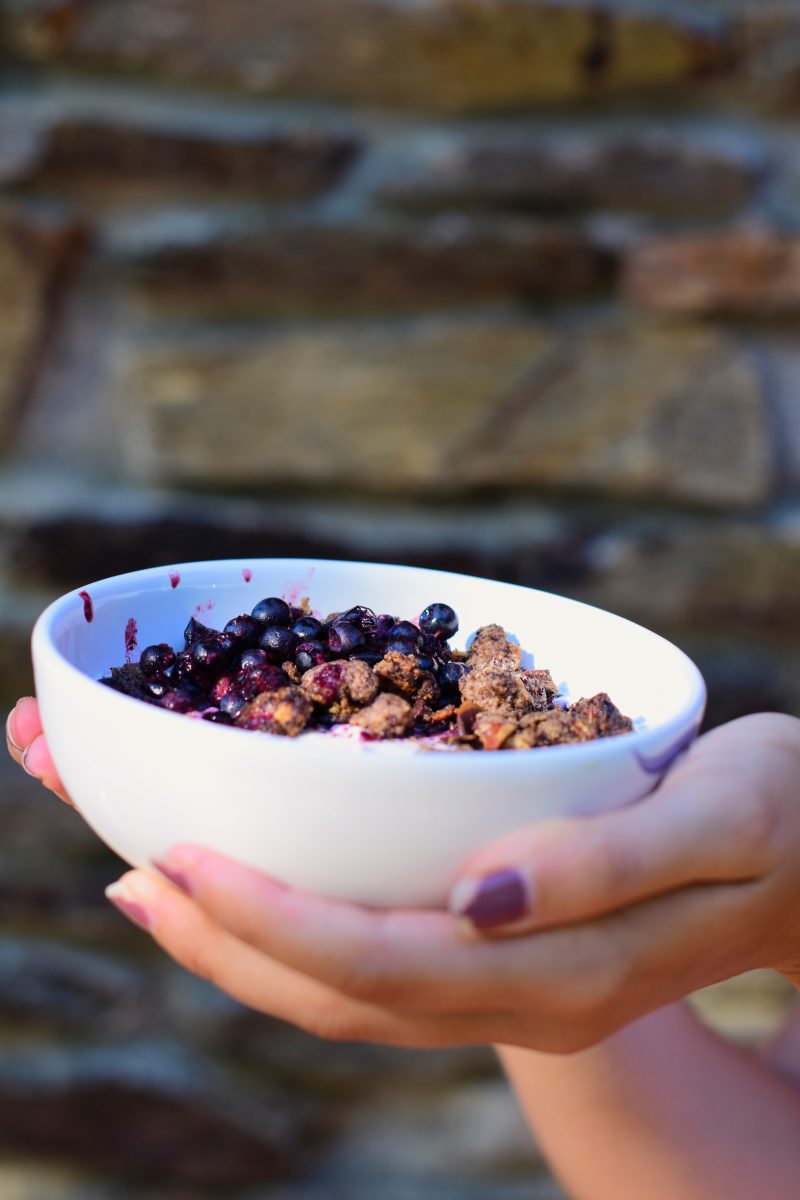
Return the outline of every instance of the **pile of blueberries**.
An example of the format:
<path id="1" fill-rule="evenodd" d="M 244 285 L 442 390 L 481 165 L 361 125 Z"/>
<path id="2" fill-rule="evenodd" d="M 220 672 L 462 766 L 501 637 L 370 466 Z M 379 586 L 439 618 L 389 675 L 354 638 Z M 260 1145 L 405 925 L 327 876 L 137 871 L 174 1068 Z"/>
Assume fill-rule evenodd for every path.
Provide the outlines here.
<path id="1" fill-rule="evenodd" d="M 323 622 L 276 596 L 262 599 L 249 614 L 236 615 L 219 632 L 191 617 L 184 633 L 184 647 L 178 651 L 166 643 L 148 646 L 142 651 L 138 666 L 137 696 L 172 711 L 202 713 L 205 720 L 232 725 L 244 705 L 262 693 L 285 686 L 293 681 L 283 667 L 294 663 L 295 677 L 322 663 L 336 659 L 359 659 L 373 666 L 391 651 L 412 656 L 419 667 L 432 673 L 438 683 L 443 704 L 458 702 L 458 683 L 466 668 L 462 662 L 453 660 L 448 640 L 458 631 L 456 611 L 444 603 L 432 603 L 420 615 L 418 625 L 358 605 Z M 106 682 L 120 690 L 128 690 L 120 668 Z"/>

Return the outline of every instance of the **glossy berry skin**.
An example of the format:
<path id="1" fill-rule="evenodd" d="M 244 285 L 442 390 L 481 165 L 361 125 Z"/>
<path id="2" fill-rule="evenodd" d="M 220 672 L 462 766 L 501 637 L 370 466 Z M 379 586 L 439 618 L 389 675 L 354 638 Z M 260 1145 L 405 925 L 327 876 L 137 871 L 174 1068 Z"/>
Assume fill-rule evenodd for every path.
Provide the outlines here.
<path id="1" fill-rule="evenodd" d="M 247 672 L 258 669 L 266 665 L 269 661 L 267 654 L 262 648 L 253 648 L 243 652 L 240 658 L 240 671 Z"/>
<path id="2" fill-rule="evenodd" d="M 309 639 L 300 642 L 295 652 L 294 660 L 297 667 L 302 673 L 327 660 L 329 656 L 328 648 L 321 640 Z"/>
<path id="3" fill-rule="evenodd" d="M 176 655 L 172 646 L 166 643 L 147 646 L 142 652 L 139 661 L 140 668 L 145 676 L 151 679 L 163 676 L 175 662 Z"/>
<path id="4" fill-rule="evenodd" d="M 420 669 L 431 672 L 435 671 L 437 664 L 436 659 L 431 655 L 424 653 L 417 655 L 417 663 Z"/>
<path id="5" fill-rule="evenodd" d="M 420 631 L 418 627 L 409 621 L 402 620 L 395 623 L 389 632 L 390 637 L 400 636 L 417 639 L 420 638 Z"/>
<path id="6" fill-rule="evenodd" d="M 294 619 L 291 607 L 283 600 L 277 597 L 270 597 L 262 600 L 253 608 L 251 616 L 263 626 L 273 626 L 288 627 L 292 625 Z"/>
<path id="7" fill-rule="evenodd" d="M 375 651 L 370 649 L 351 655 L 352 659 L 366 662 L 371 667 L 383 659 L 383 650 Z"/>
<path id="8" fill-rule="evenodd" d="M 247 614 L 241 614 L 228 622 L 224 627 L 223 632 L 234 639 L 241 649 L 255 647 L 263 630 L 263 626 L 251 616 Z"/>
<path id="9" fill-rule="evenodd" d="M 331 651 L 335 656 L 348 656 L 364 649 L 366 644 L 365 634 L 359 627 L 347 620 L 340 618 L 331 625 L 328 636 L 328 644 Z"/>
<path id="10" fill-rule="evenodd" d="M 231 649 L 230 640 L 220 636 L 205 641 L 197 642 L 192 646 L 191 655 L 197 669 L 205 675 L 211 675 L 218 674 L 226 668 L 231 658 Z"/>
<path id="11" fill-rule="evenodd" d="M 168 680 L 161 678 L 148 680 L 146 687 L 149 694 L 156 700 L 161 700 L 171 690 L 171 685 Z"/>
<path id="12" fill-rule="evenodd" d="M 419 618 L 420 628 L 424 633 L 433 635 L 444 640 L 451 638 L 457 631 L 459 627 L 458 617 L 454 610 L 448 605 L 436 602 L 430 605 L 423 611 Z"/>
<path id="13" fill-rule="evenodd" d="M 342 615 L 342 619 L 353 625 L 369 638 L 374 634 L 377 627 L 377 618 L 374 612 L 361 604 L 350 609 Z"/>
<path id="14" fill-rule="evenodd" d="M 207 640 L 215 635 L 216 631 L 204 625 L 193 617 L 191 617 L 184 631 L 184 636 L 186 647 L 190 648 L 197 642 Z"/>
<path id="15" fill-rule="evenodd" d="M 260 647 L 266 654 L 269 662 L 278 665 L 292 658 L 297 642 L 295 635 L 287 626 L 270 625 L 264 630 L 259 643 Z"/>
<path id="16" fill-rule="evenodd" d="M 391 631 L 397 622 L 395 618 L 389 614 L 379 614 L 376 619 L 376 625 L 373 637 L 379 641 L 385 641 Z"/>
<path id="17" fill-rule="evenodd" d="M 186 649 L 177 654 L 173 665 L 171 677 L 174 682 L 179 683 L 196 680 L 199 673 L 191 649 Z"/>
<path id="18" fill-rule="evenodd" d="M 438 675 L 438 680 L 441 687 L 449 689 L 453 689 L 457 688 L 458 682 L 464 675 L 467 669 L 464 663 L 448 661 L 442 665 Z"/>
<path id="19" fill-rule="evenodd" d="M 243 696 L 234 690 L 230 690 L 223 696 L 219 699 L 218 704 L 219 710 L 225 713 L 232 718 L 235 718 L 246 702 Z"/>
<path id="20" fill-rule="evenodd" d="M 292 626 L 292 632 L 298 641 L 315 640 L 319 640 L 323 637 L 324 629 L 323 624 L 318 619 L 305 615 L 296 620 Z"/>
<path id="21" fill-rule="evenodd" d="M 400 635 L 390 636 L 385 645 L 385 653 L 393 652 L 405 655 L 416 656 L 419 649 L 419 639 L 412 639 L 406 636 Z"/>
<path id="22" fill-rule="evenodd" d="M 203 720 L 213 723 L 228 725 L 233 725 L 233 717 L 225 711 L 219 709 L 217 710 L 211 710 L 203 714 Z"/>
<path id="23" fill-rule="evenodd" d="M 192 711 L 196 706 L 196 700 L 187 693 L 179 690 L 175 690 L 167 693 L 160 701 L 162 707 L 170 711 L 181 713 L 186 713 Z"/>

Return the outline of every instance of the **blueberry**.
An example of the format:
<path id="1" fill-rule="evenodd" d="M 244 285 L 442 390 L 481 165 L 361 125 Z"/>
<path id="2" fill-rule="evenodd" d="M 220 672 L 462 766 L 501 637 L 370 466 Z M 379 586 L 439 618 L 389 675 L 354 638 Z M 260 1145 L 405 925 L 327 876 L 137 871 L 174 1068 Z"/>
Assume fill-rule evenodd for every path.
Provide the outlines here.
<path id="1" fill-rule="evenodd" d="M 219 709 L 217 710 L 211 710 L 203 714 L 203 720 L 224 725 L 233 725 L 233 717 L 225 711 Z"/>
<path id="2" fill-rule="evenodd" d="M 188 680 L 192 680 L 196 678 L 198 674 L 197 666 L 194 660 L 192 650 L 186 649 L 177 654 L 173 665 L 171 678 L 177 682 L 182 683 Z"/>
<path id="3" fill-rule="evenodd" d="M 406 637 L 399 635 L 389 637 L 385 645 L 385 653 L 393 652 L 405 655 L 415 656 L 419 648 L 419 640 Z"/>
<path id="4" fill-rule="evenodd" d="M 466 674 L 466 667 L 464 663 L 449 661 L 443 664 L 440 669 L 438 675 L 439 684 L 444 688 L 456 688 L 460 679 Z"/>
<path id="5" fill-rule="evenodd" d="M 165 679 L 159 678 L 148 680 L 146 687 L 147 692 L 155 699 L 162 699 L 171 689 L 171 684 Z"/>
<path id="6" fill-rule="evenodd" d="M 290 629 L 284 626 L 270 625 L 264 631 L 260 640 L 260 648 L 266 653 L 268 661 L 275 664 L 279 664 L 290 659 L 293 655 L 298 640 Z"/>
<path id="7" fill-rule="evenodd" d="M 230 690 L 219 700 L 218 705 L 220 711 L 227 714 L 232 718 L 235 718 L 244 706 L 246 702 L 243 696 L 238 692 L 234 690 Z"/>
<path id="8" fill-rule="evenodd" d="M 328 644 L 332 653 L 337 656 L 347 656 L 364 649 L 366 644 L 364 632 L 358 626 L 347 620 L 339 617 L 331 626 L 328 636 Z"/>
<path id="9" fill-rule="evenodd" d="M 224 627 L 223 632 L 233 638 L 242 647 L 250 648 L 256 646 L 260 635 L 263 631 L 263 626 L 251 616 L 247 614 L 242 614 L 229 621 Z"/>
<path id="10" fill-rule="evenodd" d="M 313 639 L 309 639 L 300 642 L 295 652 L 295 664 L 300 671 L 304 672 L 327 660 L 329 656 L 327 647 L 323 642 Z"/>
<path id="11" fill-rule="evenodd" d="M 204 625 L 193 617 L 189 621 L 184 632 L 184 636 L 186 647 L 189 648 L 199 641 L 207 640 L 216 634 L 216 631 Z"/>
<path id="12" fill-rule="evenodd" d="M 266 652 L 260 648 L 253 648 L 243 652 L 240 659 L 240 671 L 247 672 L 257 669 L 266 665 L 269 661 Z"/>
<path id="13" fill-rule="evenodd" d="M 220 673 L 226 668 L 230 661 L 231 655 L 231 639 L 222 636 L 218 636 L 205 641 L 197 642 L 192 646 L 191 655 L 197 669 L 206 675 Z"/>
<path id="14" fill-rule="evenodd" d="M 292 632 L 299 641 L 312 640 L 319 640 L 323 634 L 323 627 L 322 622 L 311 616 L 303 615 L 295 621 L 292 627 Z"/>
<path id="15" fill-rule="evenodd" d="M 410 621 L 401 620 L 395 623 L 389 631 L 389 636 L 402 636 L 412 638 L 420 638 L 420 629 Z"/>
<path id="16" fill-rule="evenodd" d="M 139 664 L 143 674 L 149 678 L 156 678 L 164 675 L 175 661 L 176 656 L 173 647 L 166 643 L 146 647 L 141 653 Z"/>
<path id="17" fill-rule="evenodd" d="M 162 707 L 171 711 L 181 713 L 186 713 L 195 709 L 197 705 L 196 698 L 184 691 L 180 690 L 168 691 L 160 702 Z"/>
<path id="18" fill-rule="evenodd" d="M 435 658 L 431 655 L 424 653 L 417 655 L 417 663 L 420 669 L 432 672 L 435 670 L 437 664 Z"/>
<path id="19" fill-rule="evenodd" d="M 261 693 L 275 690 L 286 685 L 289 681 L 287 676 L 279 667 L 272 665 L 267 665 L 247 673 L 239 673 L 234 682 L 234 690 L 239 693 L 248 701 L 253 699 Z"/>
<path id="20" fill-rule="evenodd" d="M 376 619 L 376 626 L 374 632 L 374 637 L 380 641 L 385 641 L 396 622 L 395 618 L 389 614 L 380 614 Z"/>
<path id="21" fill-rule="evenodd" d="M 342 619 L 353 625 L 368 637 L 372 636 L 375 632 L 377 627 L 377 618 L 374 612 L 361 604 L 350 609 L 342 615 Z"/>
<path id="22" fill-rule="evenodd" d="M 289 627 L 293 622 L 293 615 L 291 607 L 282 599 L 275 597 L 270 597 L 262 600 L 254 607 L 250 615 L 263 626 L 276 626 Z"/>
<path id="23" fill-rule="evenodd" d="M 424 633 L 433 635 L 444 640 L 451 638 L 457 631 L 459 627 L 458 617 L 452 607 L 443 603 L 433 603 L 422 612 L 419 619 L 420 627 Z"/>

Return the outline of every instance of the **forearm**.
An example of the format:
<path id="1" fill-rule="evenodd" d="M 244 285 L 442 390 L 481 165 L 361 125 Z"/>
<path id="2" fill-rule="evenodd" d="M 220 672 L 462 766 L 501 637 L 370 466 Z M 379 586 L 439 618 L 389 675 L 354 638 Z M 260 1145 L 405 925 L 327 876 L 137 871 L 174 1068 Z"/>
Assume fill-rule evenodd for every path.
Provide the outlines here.
<path id="1" fill-rule="evenodd" d="M 717 1037 L 701 1025 L 686 1005 L 673 1005 L 638 1021 L 598 1046 L 570 1056 L 556 1056 L 502 1047 L 501 1055 L 538 1140 L 554 1171 L 575 1200 L 720 1200 L 750 1200 L 760 1194 L 774 1200 L 795 1200 L 800 1186 L 800 1094 L 766 1063 Z"/>

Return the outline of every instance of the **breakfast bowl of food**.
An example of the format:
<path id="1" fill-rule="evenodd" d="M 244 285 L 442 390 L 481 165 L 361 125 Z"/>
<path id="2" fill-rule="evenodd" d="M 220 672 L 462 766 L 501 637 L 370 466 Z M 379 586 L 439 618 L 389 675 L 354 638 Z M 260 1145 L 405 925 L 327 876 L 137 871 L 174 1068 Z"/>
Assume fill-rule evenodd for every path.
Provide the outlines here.
<path id="1" fill-rule="evenodd" d="M 586 815 L 633 803 L 645 796 L 698 732 L 706 700 L 702 676 L 682 651 L 654 633 L 612 614 L 544 591 L 439 571 L 368 563 L 289 559 L 207 561 L 158 567 L 98 581 L 55 600 L 36 622 L 31 648 L 44 732 L 61 779 L 85 819 L 111 848 L 133 865 L 149 868 L 174 844 L 196 843 L 241 861 L 296 887 L 371 905 L 442 906 L 461 863 L 481 846 L 528 824 L 568 815 Z"/>

